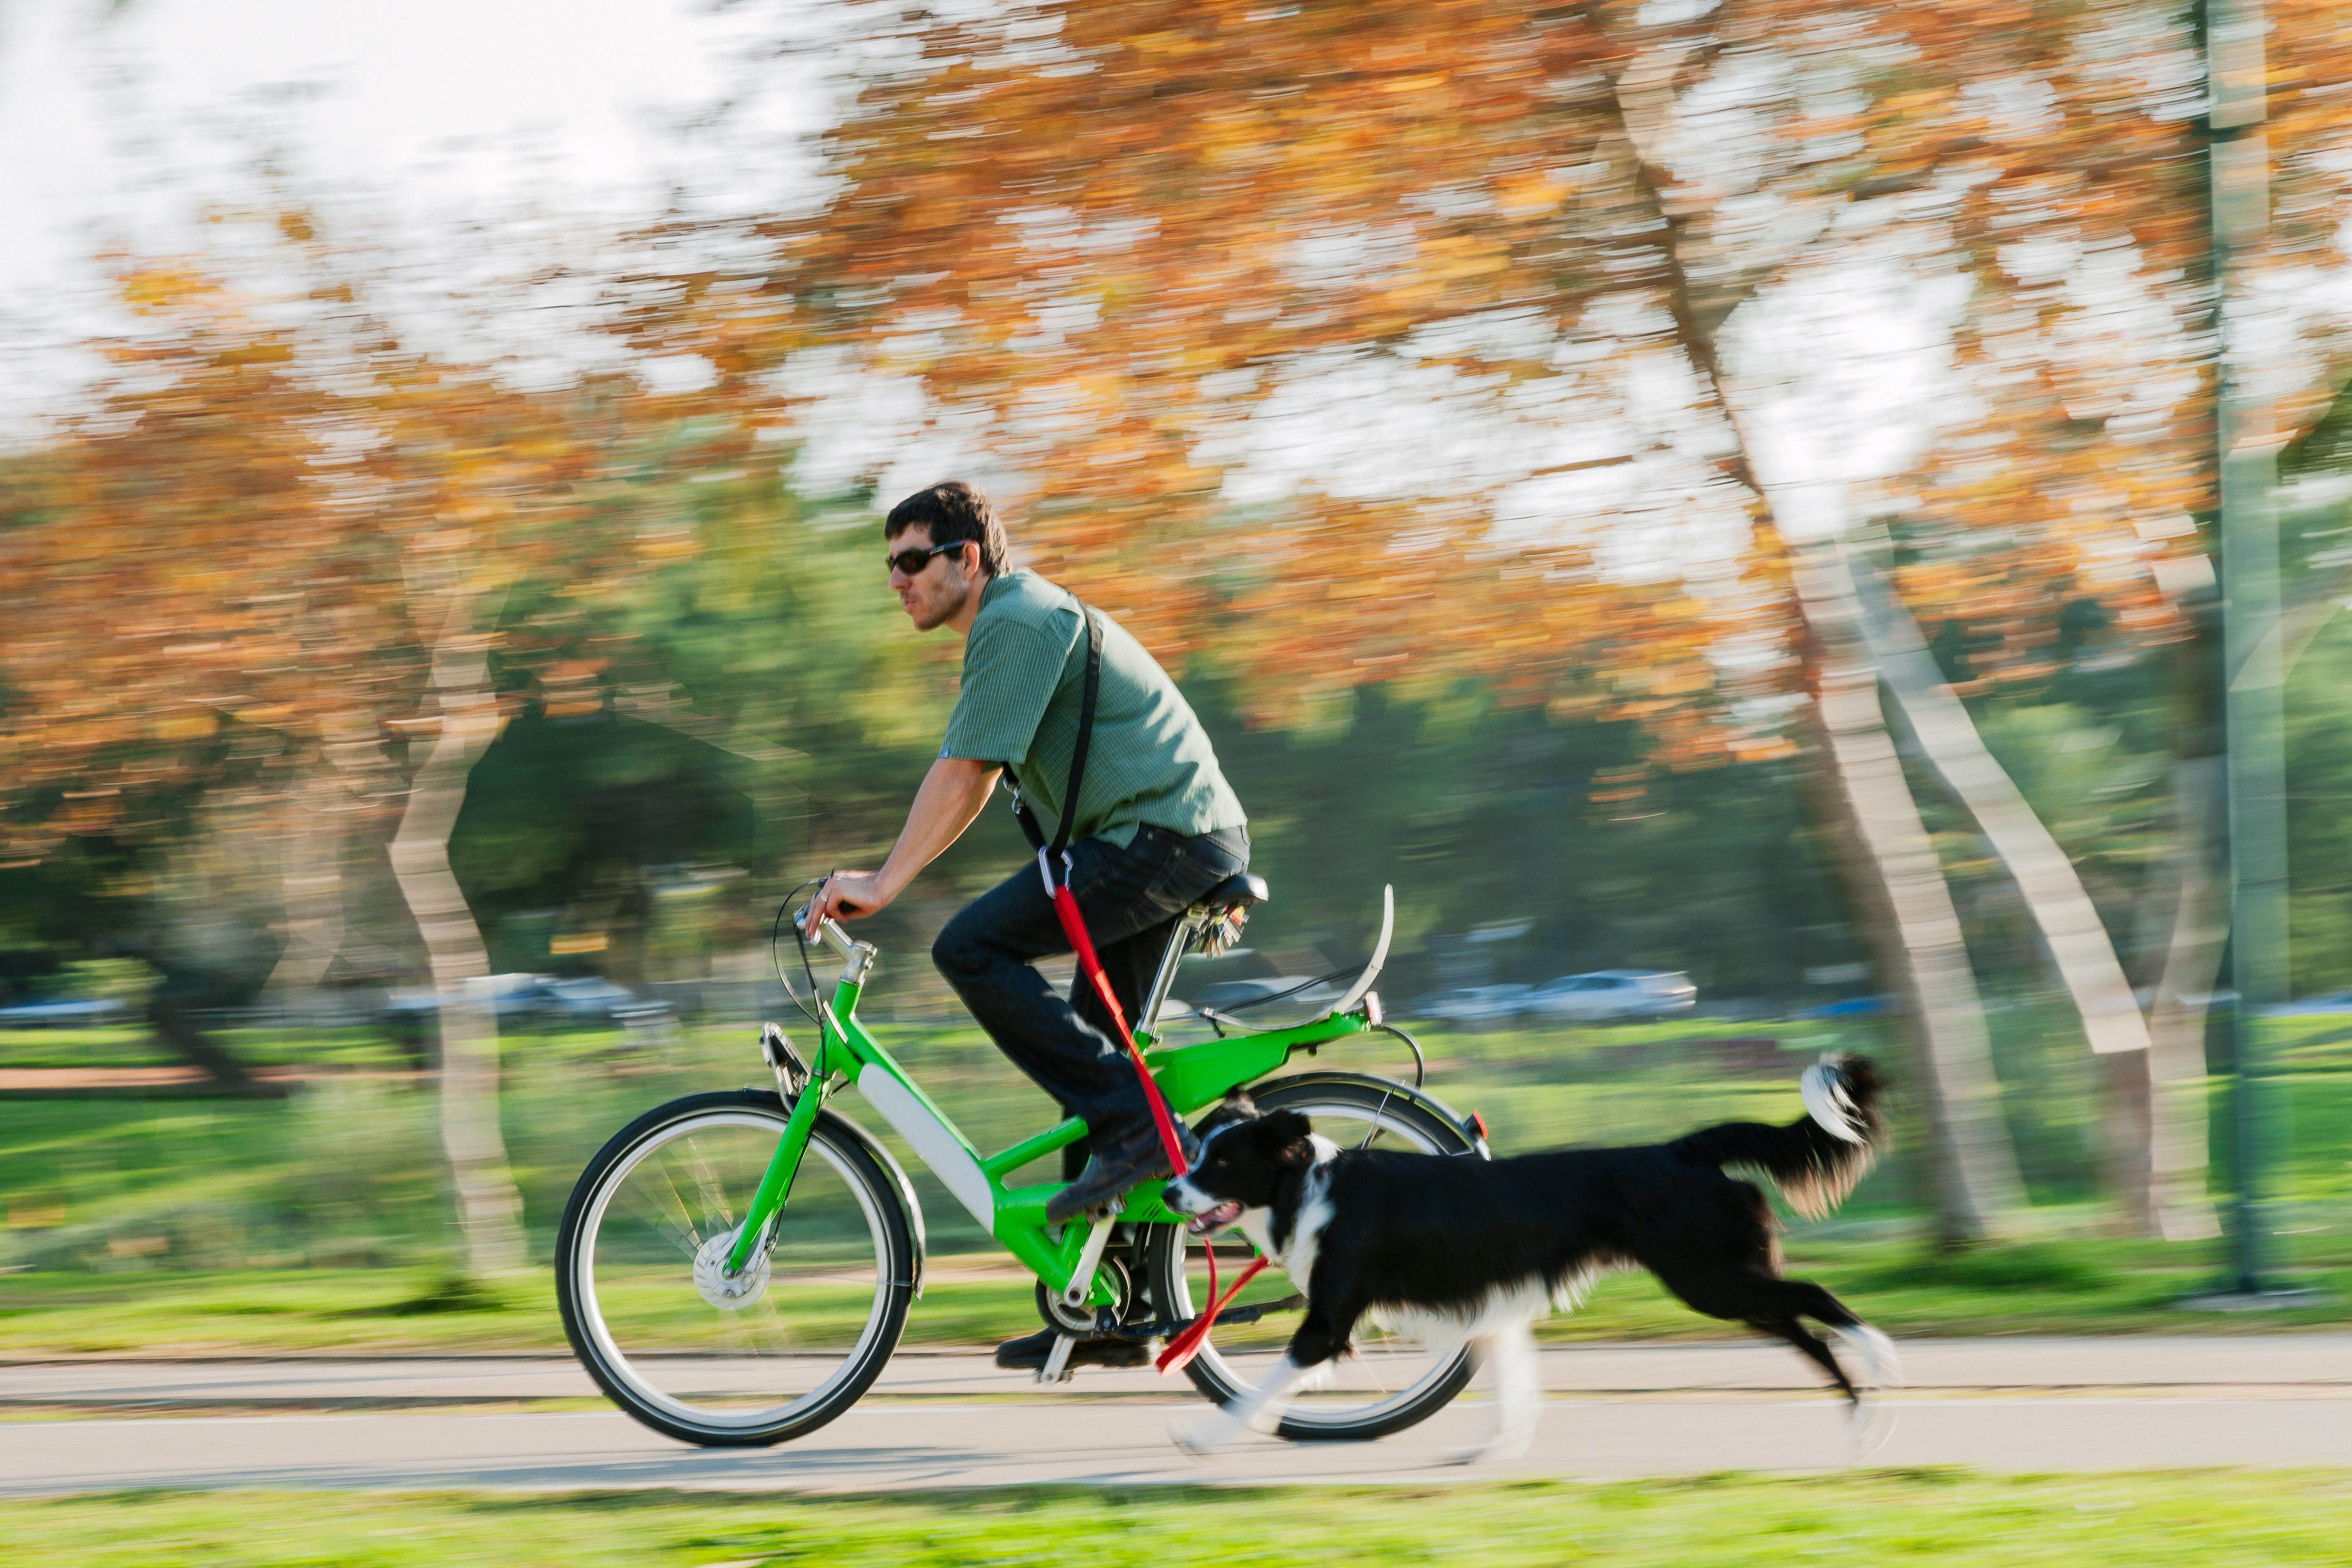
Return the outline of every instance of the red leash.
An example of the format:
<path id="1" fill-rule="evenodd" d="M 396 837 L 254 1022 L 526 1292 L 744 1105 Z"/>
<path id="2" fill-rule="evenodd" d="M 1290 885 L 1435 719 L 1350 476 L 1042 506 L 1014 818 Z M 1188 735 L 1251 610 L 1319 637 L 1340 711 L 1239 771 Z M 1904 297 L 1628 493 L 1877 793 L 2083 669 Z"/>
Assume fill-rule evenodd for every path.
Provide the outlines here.
<path id="1" fill-rule="evenodd" d="M 1108 978 L 1103 970 L 1083 921 L 1076 898 L 1066 881 L 1057 886 L 1045 849 L 1040 849 L 1038 858 L 1041 871 L 1059 921 L 1081 968 L 1107 1008 L 1138 1076 L 1173 1174 L 1181 1177 L 1188 1170 L 1171 1113 L 1134 1039 Z"/>
<path id="2" fill-rule="evenodd" d="M 1264 1255 L 1256 1256 L 1222 1298 L 1218 1292 L 1216 1256 L 1213 1240 L 1206 1248 L 1209 1273 L 1208 1307 L 1185 1329 L 1172 1339 L 1154 1363 L 1161 1376 L 1181 1369 L 1193 1360 L 1204 1344 L 1217 1316 L 1269 1262 Z"/>
<path id="3" fill-rule="evenodd" d="M 1045 848 L 1039 848 L 1039 866 L 1058 919 L 1081 969 L 1107 1008 L 1139 1078 L 1172 1172 L 1181 1177 L 1188 1170 L 1171 1113 L 1141 1055 L 1108 978 L 1099 962 L 1075 897 L 1066 881 L 1056 885 Z M 1213 1241 L 1206 1249 L 1209 1274 L 1207 1308 L 1170 1342 L 1154 1363 L 1162 1376 L 1181 1369 L 1197 1356 L 1218 1316 L 1268 1264 L 1264 1255 L 1255 1258 L 1229 1289 L 1220 1296 L 1215 1250 Z"/>

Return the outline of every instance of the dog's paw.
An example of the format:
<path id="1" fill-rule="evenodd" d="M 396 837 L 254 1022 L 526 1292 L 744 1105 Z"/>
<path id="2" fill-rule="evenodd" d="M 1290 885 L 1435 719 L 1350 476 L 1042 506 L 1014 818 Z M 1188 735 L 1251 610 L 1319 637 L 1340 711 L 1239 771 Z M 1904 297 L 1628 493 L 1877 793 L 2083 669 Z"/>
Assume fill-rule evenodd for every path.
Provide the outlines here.
<path id="1" fill-rule="evenodd" d="M 1857 1324 L 1851 1328 L 1837 1329 L 1832 1331 L 1864 1363 L 1864 1382 L 1874 1390 L 1899 1389 L 1904 1386 L 1904 1374 L 1900 1357 L 1892 1341 L 1882 1331 L 1867 1324 Z"/>
<path id="2" fill-rule="evenodd" d="M 1896 1423 L 1896 1410 L 1882 1399 L 1868 1396 L 1852 1404 L 1849 1416 L 1849 1435 L 1852 1445 L 1852 1463 L 1860 1464 L 1869 1462 L 1884 1449 L 1893 1436 Z"/>
<path id="3" fill-rule="evenodd" d="M 1217 1458 L 1231 1448 L 1245 1430 L 1241 1425 L 1227 1416 L 1220 1415 L 1194 1421 L 1171 1423 L 1168 1435 L 1176 1447 L 1192 1458 L 1204 1459 Z"/>
<path id="4" fill-rule="evenodd" d="M 1481 1443 L 1445 1449 L 1441 1453 L 1441 1462 L 1449 1466 L 1471 1466 L 1485 1463 L 1503 1463 L 1524 1458 L 1531 1445 L 1526 1436 L 1503 1437 Z"/>

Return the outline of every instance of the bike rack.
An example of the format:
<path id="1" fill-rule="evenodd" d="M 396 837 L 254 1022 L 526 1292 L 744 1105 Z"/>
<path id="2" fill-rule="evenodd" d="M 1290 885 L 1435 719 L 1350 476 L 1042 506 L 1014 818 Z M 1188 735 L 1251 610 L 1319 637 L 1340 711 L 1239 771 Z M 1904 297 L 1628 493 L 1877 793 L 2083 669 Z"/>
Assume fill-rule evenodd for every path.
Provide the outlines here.
<path id="1" fill-rule="evenodd" d="M 1370 991 L 1384 965 L 1393 933 L 1394 904 L 1392 885 L 1384 885 L 1381 932 L 1371 959 L 1352 986 L 1323 1016 L 1334 1016 L 1350 1011 Z"/>

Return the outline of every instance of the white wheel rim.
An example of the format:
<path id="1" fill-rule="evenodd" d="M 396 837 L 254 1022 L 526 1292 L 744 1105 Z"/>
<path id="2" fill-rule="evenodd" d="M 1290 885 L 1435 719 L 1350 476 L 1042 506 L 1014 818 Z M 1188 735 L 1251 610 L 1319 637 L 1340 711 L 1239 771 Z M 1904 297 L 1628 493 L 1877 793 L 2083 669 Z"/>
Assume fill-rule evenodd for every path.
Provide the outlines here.
<path id="1" fill-rule="evenodd" d="M 866 1323 L 833 1373 L 814 1389 L 783 1404 L 751 1411 L 711 1410 L 679 1400 L 653 1384 L 620 1348 L 604 1320 L 595 1288 L 595 1250 L 607 1206 L 633 1171 L 654 1152 L 705 1127 L 739 1126 L 782 1135 L 782 1117 L 742 1109 L 703 1112 L 669 1124 L 640 1142 L 604 1174 L 583 1219 L 572 1262 L 573 1292 L 583 1329 L 607 1371 L 627 1385 L 634 1396 L 680 1424 L 713 1430 L 744 1431 L 772 1426 L 824 1401 L 856 1371 L 882 1322 L 892 1282 L 887 1225 L 866 1183 L 855 1173 L 847 1159 L 814 1134 L 807 1150 L 822 1156 L 857 1199 L 874 1245 L 877 1289 Z M 693 1292 L 690 1277 L 683 1288 Z"/>

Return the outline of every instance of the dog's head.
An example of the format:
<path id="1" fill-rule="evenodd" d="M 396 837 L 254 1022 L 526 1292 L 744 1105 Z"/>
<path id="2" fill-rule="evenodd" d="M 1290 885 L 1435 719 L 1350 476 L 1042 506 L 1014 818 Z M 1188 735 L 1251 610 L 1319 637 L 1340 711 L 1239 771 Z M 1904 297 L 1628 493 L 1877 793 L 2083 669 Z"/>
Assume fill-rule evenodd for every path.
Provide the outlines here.
<path id="1" fill-rule="evenodd" d="M 1202 1125 L 1202 1152 L 1186 1175 L 1166 1184 L 1161 1198 L 1171 1210 L 1190 1216 L 1188 1230 L 1205 1235 L 1234 1223 L 1245 1210 L 1273 1206 L 1284 1181 L 1312 1167 L 1318 1157 L 1309 1120 L 1298 1111 L 1282 1110 L 1262 1115 L 1245 1097 L 1232 1095 Z"/>

